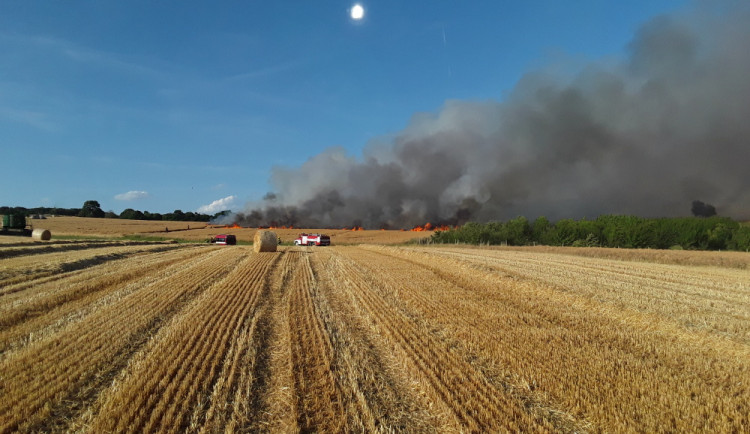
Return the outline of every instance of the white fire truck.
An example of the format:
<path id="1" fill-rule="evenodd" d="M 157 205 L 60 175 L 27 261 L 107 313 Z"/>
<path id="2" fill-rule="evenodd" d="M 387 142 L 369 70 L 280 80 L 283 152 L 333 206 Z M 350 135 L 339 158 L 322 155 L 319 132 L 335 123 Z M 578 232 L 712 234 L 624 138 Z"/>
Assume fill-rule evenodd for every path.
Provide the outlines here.
<path id="1" fill-rule="evenodd" d="M 294 240 L 294 245 L 321 246 L 326 246 L 330 245 L 330 237 L 327 235 L 302 233 L 299 237 Z"/>

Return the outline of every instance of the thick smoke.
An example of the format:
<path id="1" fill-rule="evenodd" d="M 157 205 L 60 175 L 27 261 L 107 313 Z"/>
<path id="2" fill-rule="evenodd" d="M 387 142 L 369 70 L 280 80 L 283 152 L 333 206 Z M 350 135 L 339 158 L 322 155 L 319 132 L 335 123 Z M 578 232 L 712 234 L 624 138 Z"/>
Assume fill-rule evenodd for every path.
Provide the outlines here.
<path id="1" fill-rule="evenodd" d="M 448 101 L 438 114 L 416 114 L 407 128 L 385 143 L 370 144 L 362 161 L 347 155 L 342 148 L 329 149 L 295 169 L 275 168 L 272 177 L 274 192 L 233 218 L 249 225 L 292 225 L 302 227 L 331 227 L 404 228 L 428 222 L 450 224 L 544 215 L 552 219 L 592 217 L 602 214 L 634 214 L 644 216 L 688 216 L 692 200 L 701 199 L 716 205 L 720 215 L 750 217 L 750 28 L 750 14 L 744 9 L 702 15 L 659 17 L 642 26 L 630 45 L 628 58 L 618 65 L 602 62 L 589 65 L 571 79 L 563 80 L 541 71 L 525 75 L 505 102 Z"/>

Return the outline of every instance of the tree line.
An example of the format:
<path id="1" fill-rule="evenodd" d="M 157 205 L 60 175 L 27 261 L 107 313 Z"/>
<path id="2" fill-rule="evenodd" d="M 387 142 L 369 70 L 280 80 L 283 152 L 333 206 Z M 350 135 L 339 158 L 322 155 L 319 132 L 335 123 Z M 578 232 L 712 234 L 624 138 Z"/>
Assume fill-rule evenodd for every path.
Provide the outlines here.
<path id="1" fill-rule="evenodd" d="M 103 211 L 98 201 L 94 200 L 88 200 L 79 208 L 39 207 L 33 208 L 0 206 L 0 214 L 22 214 L 26 216 L 39 215 L 51 215 L 72 216 L 102 218 L 116 218 L 134 220 L 171 221 L 185 221 L 208 222 L 218 218 L 227 214 L 230 211 L 223 211 L 213 215 L 191 212 L 192 211 L 184 212 L 178 209 L 173 212 L 163 214 L 137 210 L 128 208 L 117 214 L 112 211 Z"/>
<path id="2" fill-rule="evenodd" d="M 729 250 L 750 251 L 750 226 L 743 226 L 738 222 L 726 217 L 645 218 L 625 215 L 605 215 L 592 220 L 583 219 L 579 220 L 565 219 L 552 223 L 545 217 L 540 217 L 531 222 L 526 217 L 519 217 L 505 222 L 496 221 L 483 224 L 470 222 L 458 228 L 435 232 L 430 240 L 436 243 L 457 243 L 522 246 L 538 244 L 556 246 L 636 248 L 716 250 Z"/>

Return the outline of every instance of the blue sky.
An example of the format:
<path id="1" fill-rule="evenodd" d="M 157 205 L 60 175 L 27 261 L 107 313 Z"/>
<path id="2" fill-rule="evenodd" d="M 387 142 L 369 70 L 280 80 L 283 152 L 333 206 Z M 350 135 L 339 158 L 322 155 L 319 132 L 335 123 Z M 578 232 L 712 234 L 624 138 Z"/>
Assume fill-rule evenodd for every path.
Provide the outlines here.
<path id="1" fill-rule="evenodd" d="M 438 112 L 446 100 L 502 100 L 526 72 L 553 64 L 565 69 L 588 61 L 622 57 L 638 26 L 653 16 L 687 8 L 687 1 L 473 1 L 363 1 L 365 19 L 356 22 L 348 16 L 354 1 L 222 2 L 188 1 L 50 1 L 4 0 L 0 5 L 0 171 L 0 205 L 79 207 L 88 199 L 98 200 L 105 210 L 141 209 L 153 212 L 216 211 L 224 207 L 241 208 L 245 202 L 259 199 L 272 188 L 268 181 L 273 166 L 296 167 L 329 147 L 340 146 L 356 157 L 369 142 L 402 130 L 416 112 Z"/>

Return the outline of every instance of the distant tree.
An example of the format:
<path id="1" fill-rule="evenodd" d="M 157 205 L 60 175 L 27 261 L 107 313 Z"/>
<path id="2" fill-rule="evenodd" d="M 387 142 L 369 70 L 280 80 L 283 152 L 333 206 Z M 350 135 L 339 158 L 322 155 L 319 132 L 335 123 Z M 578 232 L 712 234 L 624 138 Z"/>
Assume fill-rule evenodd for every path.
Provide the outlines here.
<path id="1" fill-rule="evenodd" d="M 222 211 L 217 213 L 212 216 L 210 216 L 210 220 L 215 220 L 221 217 L 231 214 L 231 211 L 229 210 L 224 210 Z"/>
<path id="2" fill-rule="evenodd" d="M 134 214 L 135 210 L 131 208 L 128 208 L 124 210 L 119 214 L 119 218 L 124 219 L 133 219 Z"/>
<path id="3" fill-rule="evenodd" d="M 731 228 L 727 225 L 719 222 L 717 225 L 707 231 L 708 235 L 708 249 L 721 250 L 725 249 L 729 246 L 734 234 Z"/>
<path id="4" fill-rule="evenodd" d="M 736 250 L 745 251 L 750 251 L 750 226 L 744 226 L 740 227 L 735 231 L 729 244 L 729 248 Z"/>
<path id="5" fill-rule="evenodd" d="M 80 217 L 87 217 L 104 218 L 105 214 L 100 205 L 98 201 L 94 200 L 86 200 L 78 215 Z"/>
<path id="6" fill-rule="evenodd" d="M 119 217 L 122 219 L 140 220 L 144 219 L 144 215 L 141 211 L 135 210 L 131 208 L 127 208 L 121 212 Z"/>
<path id="7" fill-rule="evenodd" d="M 162 220 L 162 215 L 159 213 L 151 213 L 148 211 L 144 211 L 143 214 L 143 219 L 146 220 Z"/>
<path id="8" fill-rule="evenodd" d="M 692 202 L 691 212 L 694 216 L 699 217 L 710 217 L 716 215 L 716 210 L 714 206 L 710 205 L 698 200 Z"/>
<path id="9" fill-rule="evenodd" d="M 550 231 L 551 225 L 550 221 L 544 216 L 540 216 L 533 222 L 532 227 L 532 236 L 534 241 L 540 243 L 546 243 L 545 235 Z"/>
<path id="10" fill-rule="evenodd" d="M 118 218 L 119 216 L 111 210 L 105 212 L 105 218 Z"/>
<path id="11" fill-rule="evenodd" d="M 30 210 L 24 207 L 10 207 L 4 206 L 1 211 L 0 214 L 21 214 L 27 216 L 31 214 Z"/>
<path id="12" fill-rule="evenodd" d="M 576 221 L 571 219 L 560 220 L 553 225 L 544 217 L 537 218 L 531 226 L 523 216 L 506 222 L 496 221 L 485 223 L 469 222 L 458 228 L 445 231 L 436 231 L 431 238 L 431 242 L 440 243 L 498 244 L 521 245 L 530 241 L 535 241 L 550 245 L 556 245 L 586 247 L 657 248 L 663 249 L 677 247 L 682 249 L 717 250 L 731 249 L 735 250 L 750 251 L 750 226 L 743 226 L 729 218 L 716 216 L 701 218 L 690 217 L 676 218 L 643 218 L 634 216 L 603 215 L 592 221 L 584 219 Z"/>
<path id="13" fill-rule="evenodd" d="M 522 216 L 517 217 L 517 218 L 509 220 L 505 225 L 505 230 L 508 244 L 518 246 L 524 245 L 528 244 L 532 236 L 532 229 L 527 218 Z"/>
<path id="14" fill-rule="evenodd" d="M 477 223 L 473 222 L 469 222 L 461 226 L 459 230 L 461 234 L 462 240 L 464 242 L 472 244 L 479 244 L 482 240 L 481 238 L 484 225 Z"/>
<path id="15" fill-rule="evenodd" d="M 179 210 L 176 210 L 172 213 L 168 213 L 164 215 L 163 216 L 163 220 L 174 221 L 184 221 L 185 213 L 184 215 L 183 211 L 178 209 Z"/>
<path id="16" fill-rule="evenodd" d="M 555 223 L 553 232 L 554 236 L 550 238 L 553 243 L 551 244 L 566 246 L 570 246 L 575 241 L 579 239 L 585 239 L 586 234 L 579 231 L 579 226 L 577 222 L 571 219 L 563 219 Z"/>

